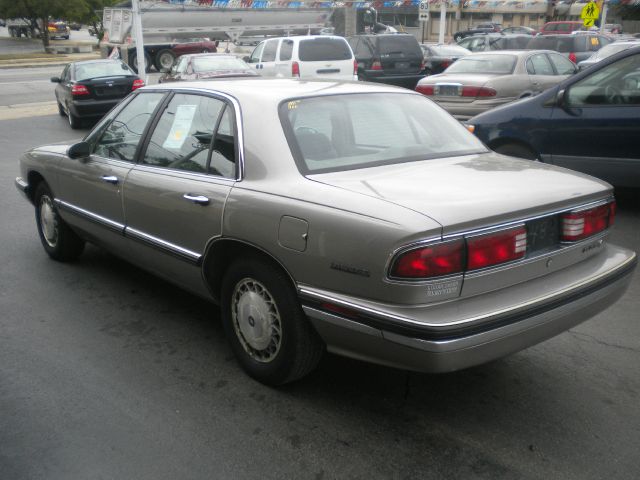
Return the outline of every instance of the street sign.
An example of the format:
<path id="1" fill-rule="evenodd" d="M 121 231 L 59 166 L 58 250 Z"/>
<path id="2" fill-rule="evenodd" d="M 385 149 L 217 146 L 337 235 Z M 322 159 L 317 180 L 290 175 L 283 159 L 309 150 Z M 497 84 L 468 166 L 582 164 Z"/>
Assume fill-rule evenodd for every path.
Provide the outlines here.
<path id="1" fill-rule="evenodd" d="M 590 27 L 594 25 L 595 21 L 599 18 L 600 12 L 598 5 L 592 1 L 588 3 L 583 8 L 581 12 L 581 16 L 583 23 L 585 27 Z"/>
<path id="2" fill-rule="evenodd" d="M 428 21 L 429 19 L 429 4 L 428 0 L 421 0 L 419 6 L 419 20 L 422 21 Z"/>

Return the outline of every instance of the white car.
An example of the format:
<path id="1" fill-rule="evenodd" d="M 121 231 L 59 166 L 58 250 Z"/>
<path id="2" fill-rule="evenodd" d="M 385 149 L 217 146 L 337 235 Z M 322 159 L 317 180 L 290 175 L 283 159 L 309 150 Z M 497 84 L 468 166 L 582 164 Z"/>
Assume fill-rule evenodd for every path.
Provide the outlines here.
<path id="1" fill-rule="evenodd" d="M 326 35 L 319 36 L 299 36 L 268 39 L 260 43 L 249 57 L 244 57 L 245 61 L 253 66 L 262 77 L 292 78 L 326 78 L 353 81 L 357 80 L 357 64 L 352 50 L 348 43 L 343 37 Z"/>

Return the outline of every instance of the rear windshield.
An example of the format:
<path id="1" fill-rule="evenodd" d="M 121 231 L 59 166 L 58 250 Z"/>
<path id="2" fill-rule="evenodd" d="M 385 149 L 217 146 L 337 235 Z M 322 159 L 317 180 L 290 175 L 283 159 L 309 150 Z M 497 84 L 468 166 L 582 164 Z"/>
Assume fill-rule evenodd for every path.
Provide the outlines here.
<path id="1" fill-rule="evenodd" d="M 235 57 L 228 56 L 230 57 L 197 57 L 193 59 L 192 64 L 194 72 L 198 73 L 215 71 L 244 70 L 252 70 L 245 62 Z"/>
<path id="2" fill-rule="evenodd" d="M 629 43 L 616 43 L 607 45 L 603 47 L 594 54 L 591 58 L 594 59 L 603 59 L 621 51 L 640 45 L 640 43 L 627 42 Z"/>
<path id="3" fill-rule="evenodd" d="M 97 62 L 95 63 L 91 63 L 76 65 L 75 70 L 75 79 L 79 81 L 94 78 L 117 76 L 122 76 L 135 75 L 135 73 L 126 65 L 120 62 Z"/>
<path id="4" fill-rule="evenodd" d="M 368 167 L 485 152 L 486 148 L 456 120 L 423 96 L 411 94 L 395 94 L 371 93 L 324 96 L 291 100 L 281 103 L 280 116 L 291 150 L 302 174 L 349 170 Z"/>
<path id="5" fill-rule="evenodd" d="M 415 37 L 408 35 L 390 35 L 392 36 L 377 37 L 379 51 L 381 55 L 390 55 L 402 53 L 418 56 L 422 56 L 420 47 Z"/>
<path id="6" fill-rule="evenodd" d="M 469 55 L 458 60 L 447 69 L 447 73 L 467 73 L 490 74 L 509 74 L 513 72 L 517 58 L 515 55 L 477 55 Z"/>
<path id="7" fill-rule="evenodd" d="M 346 41 L 342 39 L 332 38 L 314 38 L 316 39 L 302 40 L 299 45 L 299 57 L 301 61 L 312 61 L 345 60 L 353 58 L 352 52 Z"/>
<path id="8" fill-rule="evenodd" d="M 453 46 L 445 45 L 439 45 L 437 46 L 430 46 L 428 47 L 432 54 L 438 56 L 460 56 L 469 54 L 468 50 L 462 47 Z"/>

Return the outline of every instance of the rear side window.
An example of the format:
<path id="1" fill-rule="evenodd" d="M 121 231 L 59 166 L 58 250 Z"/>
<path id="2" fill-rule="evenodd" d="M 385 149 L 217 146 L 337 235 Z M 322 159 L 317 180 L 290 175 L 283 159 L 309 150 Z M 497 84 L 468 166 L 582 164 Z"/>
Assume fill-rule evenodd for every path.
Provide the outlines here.
<path id="1" fill-rule="evenodd" d="M 270 40 L 266 42 L 263 53 L 262 52 L 262 57 L 261 62 L 270 62 L 275 61 L 276 55 L 277 47 L 279 40 Z"/>
<path id="2" fill-rule="evenodd" d="M 293 48 L 294 42 L 290 40 L 283 40 L 280 50 L 280 60 L 283 61 L 290 60 L 292 57 Z"/>
<path id="3" fill-rule="evenodd" d="M 556 24 L 548 24 L 543 27 L 544 31 L 556 31 L 558 25 Z"/>
<path id="4" fill-rule="evenodd" d="M 353 57 L 351 49 L 345 40 L 334 38 L 320 38 L 306 40 L 302 40 L 299 45 L 299 59 L 302 61 L 315 61 L 344 60 L 350 59 Z"/>
<path id="5" fill-rule="evenodd" d="M 401 53 L 422 57 L 422 53 L 416 38 L 410 35 L 391 35 L 393 36 L 378 37 L 377 39 L 379 51 L 381 55 L 392 55 Z"/>
<path id="6" fill-rule="evenodd" d="M 576 69 L 574 64 L 564 56 L 557 54 L 550 54 L 548 55 L 553 65 L 554 65 L 558 75 L 569 75 L 574 73 Z"/>
<path id="7" fill-rule="evenodd" d="M 530 57 L 527 61 L 527 70 L 529 74 L 542 75 L 554 75 L 555 73 L 550 63 L 545 54 L 537 54 Z"/>

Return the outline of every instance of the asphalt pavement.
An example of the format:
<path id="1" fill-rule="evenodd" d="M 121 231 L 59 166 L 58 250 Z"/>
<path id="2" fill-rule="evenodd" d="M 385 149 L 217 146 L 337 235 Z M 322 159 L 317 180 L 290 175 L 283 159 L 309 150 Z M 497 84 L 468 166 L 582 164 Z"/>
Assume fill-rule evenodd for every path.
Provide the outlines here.
<path id="1" fill-rule="evenodd" d="M 74 140 L 86 132 L 74 132 L 60 115 L 29 114 L 0 121 L 0 223 L 3 227 L 0 242 L 0 480 L 137 479 L 346 479 L 637 479 L 640 473 L 640 275 L 636 274 L 629 292 L 609 310 L 564 334 L 505 359 L 464 371 L 443 375 L 415 374 L 327 355 L 316 372 L 301 381 L 279 389 L 268 388 L 248 378 L 237 365 L 225 340 L 216 307 L 90 245 L 77 263 L 63 264 L 50 260 L 43 251 L 36 232 L 33 208 L 13 187 L 21 151 L 38 144 Z M 640 204 L 637 191 L 622 195 L 612 241 L 637 250 L 640 245 Z"/>

